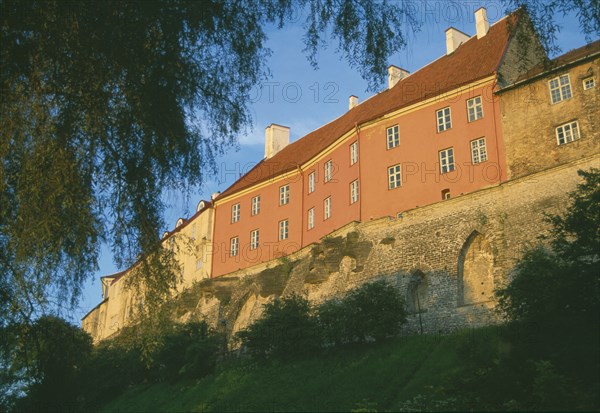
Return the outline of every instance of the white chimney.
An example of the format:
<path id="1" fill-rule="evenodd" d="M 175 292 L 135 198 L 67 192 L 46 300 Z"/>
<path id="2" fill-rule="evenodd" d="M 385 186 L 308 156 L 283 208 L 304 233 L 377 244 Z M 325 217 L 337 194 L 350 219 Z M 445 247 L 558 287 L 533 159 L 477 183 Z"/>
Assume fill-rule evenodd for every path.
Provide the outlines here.
<path id="1" fill-rule="evenodd" d="M 451 27 L 446 30 L 446 37 L 447 55 L 452 53 L 463 43 L 467 41 L 470 37 L 466 34 L 452 27 Z"/>
<path id="2" fill-rule="evenodd" d="M 218 191 L 214 193 L 211 196 L 211 200 L 215 200 L 220 194 L 222 192 Z"/>
<path id="3" fill-rule="evenodd" d="M 489 22 L 487 18 L 486 8 L 482 7 L 475 11 L 476 28 L 477 36 L 478 40 L 483 37 L 488 33 L 489 29 Z"/>
<path id="4" fill-rule="evenodd" d="M 289 144 L 290 128 L 288 127 L 275 124 L 271 124 L 266 128 L 265 139 L 265 158 L 268 159 L 272 157 L 281 150 Z"/>
<path id="5" fill-rule="evenodd" d="M 403 69 L 393 65 L 388 66 L 388 89 L 390 89 L 394 86 L 401 80 L 408 76 L 410 73 L 407 71 Z"/>
<path id="6" fill-rule="evenodd" d="M 358 105 L 358 97 L 353 95 L 352 94 L 349 98 L 349 110 L 353 108 Z"/>

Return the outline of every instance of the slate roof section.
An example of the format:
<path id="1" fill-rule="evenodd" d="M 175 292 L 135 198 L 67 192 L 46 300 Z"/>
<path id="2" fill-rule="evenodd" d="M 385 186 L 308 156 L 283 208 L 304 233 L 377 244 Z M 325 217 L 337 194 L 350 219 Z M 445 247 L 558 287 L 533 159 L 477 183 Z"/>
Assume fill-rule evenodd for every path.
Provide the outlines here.
<path id="1" fill-rule="evenodd" d="M 237 181 L 219 195 L 216 201 L 293 170 L 313 158 L 343 135 L 357 126 L 391 112 L 492 75 L 496 72 L 508 45 L 511 30 L 515 28 L 518 14 L 514 13 L 491 25 L 488 34 L 479 40 L 475 34 L 451 54 L 445 55 L 400 81 L 392 88 L 373 96 L 336 119 L 292 143 L 287 146 L 270 159 L 262 160 Z"/>
<path id="2" fill-rule="evenodd" d="M 600 39 L 576 49 L 574 49 L 554 59 L 535 66 L 519 77 L 515 83 L 504 88 L 505 89 L 509 88 L 533 79 L 564 67 L 581 60 L 600 54 Z"/>

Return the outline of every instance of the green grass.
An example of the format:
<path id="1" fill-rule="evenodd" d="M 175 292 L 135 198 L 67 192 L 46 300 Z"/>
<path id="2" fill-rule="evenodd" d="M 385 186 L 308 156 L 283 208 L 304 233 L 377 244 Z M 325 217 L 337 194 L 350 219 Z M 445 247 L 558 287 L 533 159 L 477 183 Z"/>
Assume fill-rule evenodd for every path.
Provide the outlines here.
<path id="1" fill-rule="evenodd" d="M 466 369 L 461 350 L 469 340 L 477 339 L 477 345 L 499 348 L 498 334 L 489 334 L 494 328 L 476 330 L 444 336 L 419 336 L 391 339 L 385 342 L 336 349 L 324 354 L 301 360 L 285 362 L 274 361 L 265 363 L 231 362 L 221 367 L 218 373 L 197 381 L 168 384 L 163 383 L 138 386 L 128 390 L 103 408 L 103 412 L 126 411 L 162 411 L 166 412 L 183 411 L 303 411 L 400 410 L 409 401 L 427 395 L 431 396 L 437 390 L 459 378 Z"/>

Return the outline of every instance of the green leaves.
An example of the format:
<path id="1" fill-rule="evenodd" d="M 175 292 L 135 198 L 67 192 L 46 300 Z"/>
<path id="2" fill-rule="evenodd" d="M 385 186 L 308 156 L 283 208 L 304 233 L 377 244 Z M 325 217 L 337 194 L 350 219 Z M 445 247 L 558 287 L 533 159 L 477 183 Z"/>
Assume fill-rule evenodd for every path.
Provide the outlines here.
<path id="1" fill-rule="evenodd" d="M 583 177 L 583 182 L 578 185 L 577 190 L 570 194 L 571 202 L 567 205 L 563 216 L 551 216 L 546 219 L 552 226 L 550 233 L 550 249 L 540 246 L 528 251 L 515 269 L 515 276 L 509 285 L 497 292 L 500 308 L 513 321 L 533 322 L 542 325 L 551 325 L 559 323 L 583 327 L 597 324 L 600 310 L 600 212 L 598 207 L 600 199 L 600 170 L 592 169 L 588 171 L 579 171 L 579 175 Z"/>
<path id="2" fill-rule="evenodd" d="M 262 317 L 245 330 L 238 332 L 237 337 L 252 355 L 259 358 L 287 358 L 308 355 L 326 347 L 357 342 L 366 342 L 373 339 L 380 340 L 398 333 L 406 318 L 403 299 L 399 291 L 382 280 L 365 284 L 351 291 L 344 297 L 338 300 L 331 300 L 323 303 L 314 309 L 306 299 L 296 296 L 276 300 L 266 305 Z"/>

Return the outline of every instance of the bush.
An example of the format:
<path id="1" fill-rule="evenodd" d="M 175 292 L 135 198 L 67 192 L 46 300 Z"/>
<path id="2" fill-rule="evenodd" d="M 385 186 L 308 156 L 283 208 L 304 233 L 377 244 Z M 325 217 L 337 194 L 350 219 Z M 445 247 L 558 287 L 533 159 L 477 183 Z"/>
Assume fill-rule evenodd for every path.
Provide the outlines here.
<path id="1" fill-rule="evenodd" d="M 205 322 L 193 322 L 181 325 L 175 325 L 172 330 L 165 335 L 163 344 L 154 356 L 150 369 L 150 377 L 158 381 L 171 381 L 180 378 L 200 378 L 213 372 L 216 364 L 217 356 L 223 342 L 223 337 L 210 330 Z"/>
<path id="2" fill-rule="evenodd" d="M 403 297 L 397 289 L 383 281 L 378 281 L 365 284 L 351 291 L 342 300 L 330 301 L 320 306 L 318 310 L 319 321 L 324 339 L 327 344 L 336 344 L 360 341 L 367 341 L 372 339 L 381 340 L 387 336 L 397 334 L 400 330 L 401 326 L 406 320 L 406 315 Z"/>
<path id="3" fill-rule="evenodd" d="M 306 299 L 296 296 L 290 298 L 278 299 L 271 303 L 265 305 L 264 316 L 246 329 L 237 333 L 237 337 L 243 344 L 249 353 L 258 358 L 276 357 L 281 358 L 289 358 L 312 353 L 320 348 L 320 336 L 316 319 L 312 314 L 310 305 Z"/>

